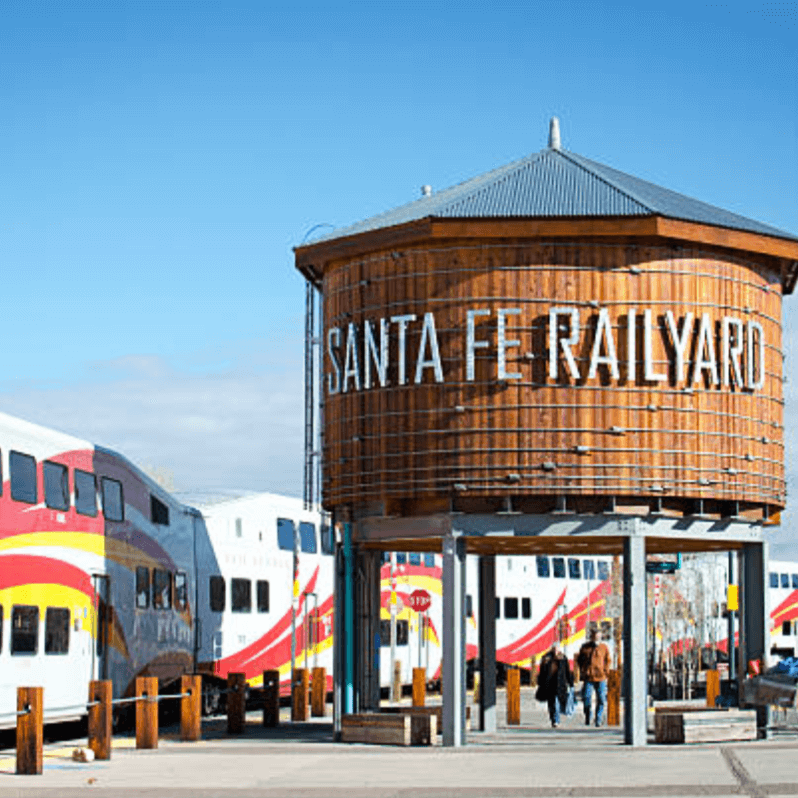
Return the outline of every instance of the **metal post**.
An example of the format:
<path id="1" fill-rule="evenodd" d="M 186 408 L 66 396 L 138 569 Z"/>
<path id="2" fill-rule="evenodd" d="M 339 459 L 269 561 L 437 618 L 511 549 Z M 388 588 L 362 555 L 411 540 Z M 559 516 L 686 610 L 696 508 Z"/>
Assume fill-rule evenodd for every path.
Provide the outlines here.
<path id="1" fill-rule="evenodd" d="M 465 538 L 448 533 L 443 539 L 443 613 L 442 690 L 443 694 L 442 723 L 443 746 L 458 747 L 465 745 L 465 698 L 466 690 L 465 667 L 465 615 L 464 611 L 465 563 Z"/>
<path id="2" fill-rule="evenodd" d="M 343 654 L 344 663 L 343 704 L 344 714 L 350 714 L 355 711 L 354 702 L 354 659 L 355 655 L 354 640 L 354 586 L 353 582 L 354 568 L 354 559 L 352 547 L 352 536 L 351 523 L 347 522 L 343 524 L 344 578 L 344 629 Z"/>
<path id="3" fill-rule="evenodd" d="M 735 635 L 734 610 L 729 609 L 727 605 L 727 624 L 729 667 L 729 676 L 730 684 L 736 677 L 736 656 Z M 734 585 L 734 566 L 736 558 L 734 552 L 728 551 L 728 585 Z"/>
<path id="4" fill-rule="evenodd" d="M 296 626 L 299 592 L 299 535 L 297 525 L 293 522 L 293 579 L 292 588 L 291 611 L 291 674 L 293 674 L 296 666 Z"/>
<path id="5" fill-rule="evenodd" d="M 478 609 L 479 643 L 480 696 L 479 705 L 479 730 L 486 732 L 495 732 L 497 727 L 496 706 L 496 659 L 495 580 L 495 555 L 479 556 L 479 604 Z"/>
<path id="6" fill-rule="evenodd" d="M 646 600 L 645 537 L 636 532 L 624 539 L 623 583 L 624 631 L 624 660 L 623 667 L 625 691 L 624 714 L 624 731 L 625 743 L 634 746 L 645 746 L 647 731 L 647 690 Z"/>
<path id="7" fill-rule="evenodd" d="M 766 668 L 769 654 L 767 645 L 768 639 L 768 623 L 769 615 L 767 581 L 768 557 L 767 542 L 760 543 L 745 543 L 740 553 L 740 567 L 739 571 L 741 616 L 740 627 L 740 657 L 739 682 L 741 688 L 747 664 L 750 660 L 760 660 L 763 672 Z M 770 717 L 770 706 L 757 707 L 757 724 L 760 731 L 759 737 L 767 739 L 769 735 Z"/>
<path id="8" fill-rule="evenodd" d="M 389 604 L 390 618 L 390 666 L 389 670 L 391 681 L 391 701 L 395 702 L 399 700 L 399 696 L 396 693 L 396 681 L 394 677 L 394 673 L 396 660 L 397 628 L 397 622 L 396 567 L 396 552 L 390 552 L 390 581 L 391 591 Z"/>

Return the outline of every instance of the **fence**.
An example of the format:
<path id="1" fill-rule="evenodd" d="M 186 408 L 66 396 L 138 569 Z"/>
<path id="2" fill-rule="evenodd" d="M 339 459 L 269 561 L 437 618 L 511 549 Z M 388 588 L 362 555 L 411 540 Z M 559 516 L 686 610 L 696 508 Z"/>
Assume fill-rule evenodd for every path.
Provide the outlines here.
<path id="1" fill-rule="evenodd" d="M 40 775 L 43 769 L 43 730 L 45 714 L 50 721 L 84 712 L 88 715 L 88 746 L 97 760 L 110 760 L 112 747 L 113 706 L 135 704 L 135 727 L 136 749 L 157 749 L 159 736 L 158 706 L 161 701 L 180 700 L 180 739 L 187 742 L 195 742 L 201 739 L 202 675 L 185 675 L 180 678 L 180 693 L 159 695 L 157 677 L 139 677 L 134 681 L 135 695 L 116 699 L 112 697 L 113 686 L 110 680 L 90 681 L 87 703 L 48 709 L 45 713 L 43 687 L 17 687 L 17 712 L 5 714 L 16 718 L 16 773 L 22 775 Z M 279 724 L 279 670 L 264 671 L 262 688 L 248 688 L 244 673 L 228 674 L 227 689 L 221 692 L 227 696 L 227 730 L 229 734 L 240 734 L 245 730 L 247 698 L 256 690 L 263 691 L 263 726 L 274 727 Z M 308 688 L 308 669 L 295 669 L 292 682 L 292 720 L 307 720 Z M 317 717 L 325 715 L 326 673 L 325 668 L 313 668 L 312 714 Z"/>

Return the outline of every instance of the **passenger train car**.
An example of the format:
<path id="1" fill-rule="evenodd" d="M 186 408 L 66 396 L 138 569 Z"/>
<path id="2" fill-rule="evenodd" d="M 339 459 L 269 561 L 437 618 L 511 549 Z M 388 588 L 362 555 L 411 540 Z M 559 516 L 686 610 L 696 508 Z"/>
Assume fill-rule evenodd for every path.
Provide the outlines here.
<path id="1" fill-rule="evenodd" d="M 156 675 L 165 686 L 187 671 L 206 674 L 207 708 L 212 710 L 228 672 L 244 672 L 252 687 L 261 683 L 263 670 L 279 669 L 284 692 L 288 692 L 293 638 L 295 665 L 326 666 L 331 685 L 334 539 L 328 520 L 319 510 L 305 510 L 300 500 L 264 493 L 172 496 L 119 453 L 0 413 L 0 715 L 14 710 L 16 686 L 41 684 L 46 686 L 45 708 L 77 705 L 85 699 L 89 679 L 112 678 L 115 698 L 130 693 L 137 675 Z M 592 624 L 600 624 L 612 640 L 608 608 L 614 575 L 609 557 L 496 557 L 497 660 L 500 666 L 515 664 L 529 667 L 558 638 L 572 657 Z M 390 684 L 391 609 L 396 607 L 395 650 L 403 682 L 410 683 L 413 667 L 424 666 L 431 681 L 441 674 L 441 555 L 400 552 L 384 555 L 381 576 L 381 683 Z M 798 564 L 772 562 L 773 651 L 794 652 L 798 619 Z M 467 558 L 467 657 L 473 661 L 477 654 L 477 579 L 475 558 Z M 410 595 L 421 588 L 431 596 L 430 608 L 422 614 L 410 609 Z"/>

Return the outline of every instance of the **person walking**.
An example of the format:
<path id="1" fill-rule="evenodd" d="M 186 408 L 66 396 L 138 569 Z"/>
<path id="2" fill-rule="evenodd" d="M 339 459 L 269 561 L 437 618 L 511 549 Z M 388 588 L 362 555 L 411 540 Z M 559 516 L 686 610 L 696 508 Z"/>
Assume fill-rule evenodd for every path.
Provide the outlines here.
<path id="1" fill-rule="evenodd" d="M 610 667 L 610 653 L 608 648 L 602 641 L 602 634 L 599 628 L 594 628 L 590 633 L 590 640 L 581 647 L 576 659 L 583 682 L 583 699 L 586 725 L 590 726 L 593 693 L 596 693 L 595 727 L 601 726 L 604 720 L 607 694 L 607 680 Z"/>
<path id="2" fill-rule="evenodd" d="M 537 700 L 547 702 L 552 727 L 556 729 L 559 725 L 561 712 L 566 710 L 569 694 L 574 682 L 573 676 L 568 659 L 564 656 L 560 641 L 555 641 L 550 649 L 541 660 L 538 678 L 538 686 L 535 696 Z"/>

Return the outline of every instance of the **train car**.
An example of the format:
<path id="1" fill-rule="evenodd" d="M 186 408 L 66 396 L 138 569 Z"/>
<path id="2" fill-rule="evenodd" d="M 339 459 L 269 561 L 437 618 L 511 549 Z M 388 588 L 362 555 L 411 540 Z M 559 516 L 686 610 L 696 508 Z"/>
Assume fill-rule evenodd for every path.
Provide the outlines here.
<path id="1" fill-rule="evenodd" d="M 768 585 L 770 593 L 771 629 L 771 654 L 779 658 L 796 656 L 798 652 L 798 562 L 770 560 L 769 564 Z"/>
<path id="2" fill-rule="evenodd" d="M 136 675 L 149 674 L 167 680 L 194 669 L 196 661 L 193 612 L 196 595 L 194 544 L 203 527 L 201 515 L 179 503 L 123 456 L 89 442 L 0 413 L 0 715 L 16 707 L 15 688 L 21 684 L 46 686 L 46 707 L 75 707 L 85 700 L 89 679 L 112 678 L 115 698 L 129 692 Z"/>
<path id="3" fill-rule="evenodd" d="M 291 643 L 293 636 L 296 667 L 327 667 L 330 688 L 332 684 L 332 635 L 333 541 L 330 527 L 321 511 L 305 509 L 302 500 L 269 493 L 227 492 L 213 495 L 181 494 L 180 498 L 195 505 L 204 520 L 206 534 L 198 542 L 197 667 L 206 677 L 206 711 L 211 711 L 219 705 L 218 694 L 229 672 L 244 673 L 250 686 L 260 686 L 264 670 L 279 670 L 282 692 L 290 691 Z"/>

